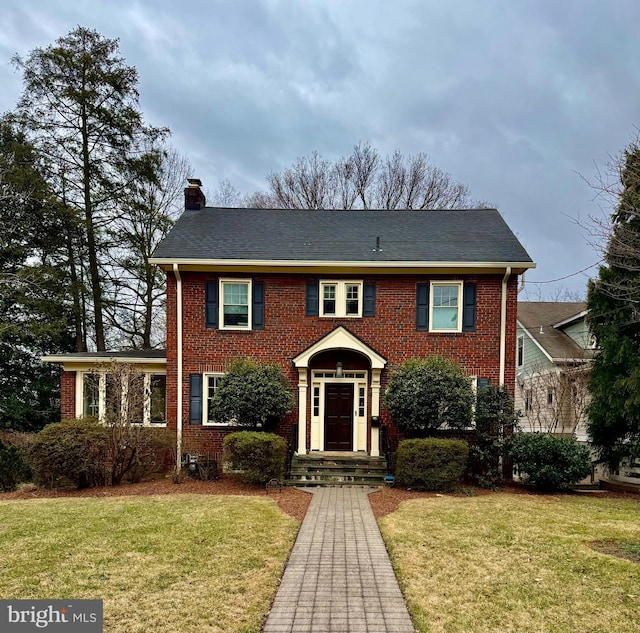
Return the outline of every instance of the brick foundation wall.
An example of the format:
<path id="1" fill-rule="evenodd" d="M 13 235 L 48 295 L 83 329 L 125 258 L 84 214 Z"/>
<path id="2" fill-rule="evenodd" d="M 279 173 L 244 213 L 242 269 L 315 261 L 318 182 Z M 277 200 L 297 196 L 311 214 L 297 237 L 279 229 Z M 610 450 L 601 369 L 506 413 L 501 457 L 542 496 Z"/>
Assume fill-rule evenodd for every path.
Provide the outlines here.
<path id="1" fill-rule="evenodd" d="M 502 275 L 453 276 L 387 276 L 357 275 L 348 277 L 331 275 L 331 279 L 356 279 L 376 282 L 376 316 L 353 319 L 310 317 L 305 315 L 307 275 L 252 275 L 253 280 L 265 282 L 265 329 L 250 331 L 228 331 L 205 328 L 205 282 L 217 279 L 216 274 L 184 272 L 183 277 L 183 434 L 185 446 L 195 445 L 203 454 L 221 450 L 223 438 L 230 430 L 189 424 L 189 373 L 222 372 L 229 360 L 250 357 L 258 361 L 279 363 L 296 397 L 295 410 L 279 425 L 278 432 L 289 437 L 292 425 L 297 425 L 298 371 L 293 367 L 292 359 L 336 327 L 342 325 L 387 359 L 388 363 L 382 374 L 382 394 L 388 382 L 390 369 L 410 358 L 436 354 L 458 362 L 469 375 L 491 379 L 492 384 L 499 382 L 500 356 L 500 327 Z M 477 316 L 475 332 L 439 334 L 416 330 L 416 284 L 431 280 L 461 280 L 477 283 Z M 171 272 L 167 279 L 167 414 L 170 427 L 175 428 L 177 396 L 176 281 Z M 508 283 L 505 382 L 512 392 L 515 378 L 515 350 L 517 278 L 513 276 Z M 389 427 L 389 443 L 394 447 L 401 436 L 393 424 L 381 398 L 381 422 Z M 245 280 L 250 275 L 237 275 Z"/>

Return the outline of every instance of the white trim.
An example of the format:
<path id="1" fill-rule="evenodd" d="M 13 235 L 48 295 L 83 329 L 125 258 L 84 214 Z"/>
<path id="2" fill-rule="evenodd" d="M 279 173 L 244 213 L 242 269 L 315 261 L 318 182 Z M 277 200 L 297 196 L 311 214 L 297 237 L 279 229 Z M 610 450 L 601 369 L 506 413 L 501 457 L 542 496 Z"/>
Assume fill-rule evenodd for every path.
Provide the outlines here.
<path id="1" fill-rule="evenodd" d="M 512 269 L 509 265 L 506 269 L 502 282 L 501 308 L 500 331 L 500 352 L 499 363 L 500 361 L 499 385 L 502 386 L 505 384 L 506 358 L 506 340 L 507 318 L 507 305 L 508 281 L 512 273 Z"/>
<path id="2" fill-rule="evenodd" d="M 463 294 L 463 281 L 447 280 L 430 281 L 429 304 L 429 332 L 438 333 L 457 333 L 462 332 Z M 433 328 L 433 310 L 438 308 L 434 306 L 433 302 L 434 298 L 434 287 L 458 287 L 457 306 L 457 321 L 456 328 Z"/>
<path id="3" fill-rule="evenodd" d="M 218 321 L 219 325 L 218 329 L 223 330 L 252 330 L 252 305 L 253 301 L 252 290 L 252 279 L 236 278 L 219 278 L 219 312 Z M 224 284 L 247 284 L 247 325 L 243 326 L 237 325 L 233 326 L 224 324 L 224 309 L 225 305 L 224 300 Z"/>
<path id="4" fill-rule="evenodd" d="M 313 370 L 310 383 L 311 389 L 311 450 L 325 451 L 325 413 L 326 385 L 340 383 L 353 385 L 352 445 L 352 451 L 367 451 L 367 434 L 368 370 L 361 370 L 345 372 L 345 376 L 341 378 L 325 374 L 332 374 L 324 369 Z M 320 387 L 319 402 L 319 411 L 317 416 L 314 415 L 313 398 L 313 391 L 315 387 Z M 359 416 L 359 390 L 360 386 L 365 389 L 364 415 Z M 348 374 L 364 374 L 364 378 L 356 378 Z"/>
<path id="5" fill-rule="evenodd" d="M 418 260 L 396 261 L 376 261 L 358 260 L 354 261 L 342 260 L 263 260 L 241 259 L 155 258 L 150 258 L 149 263 L 161 266 L 170 266 L 177 263 L 183 266 L 207 267 L 218 268 L 222 266 L 228 266 L 236 269 L 240 267 L 254 268 L 259 267 L 290 267 L 303 269 L 311 267 L 316 268 L 346 268 L 403 269 L 409 268 L 422 269 L 441 269 L 454 268 L 463 270 L 472 269 L 499 269 L 504 270 L 506 266 L 518 270 L 536 268 L 536 262 L 511 262 L 471 261 L 424 261 Z"/>
<path id="6" fill-rule="evenodd" d="M 586 309 L 568 318 L 554 324 L 553 325 L 554 328 L 559 328 L 565 325 L 567 325 L 582 319 L 589 313 Z"/>
<path id="7" fill-rule="evenodd" d="M 320 352 L 335 349 L 344 349 L 358 352 L 365 356 L 369 359 L 372 368 L 383 369 L 388 361 L 377 353 L 341 325 L 327 334 L 310 347 L 297 356 L 292 361 L 295 367 L 299 368 L 308 368 L 311 358 Z"/>
<path id="8" fill-rule="evenodd" d="M 86 355 L 80 356 L 59 354 L 61 355 L 49 355 L 41 357 L 41 361 L 44 362 L 83 365 L 94 365 L 112 363 L 131 364 L 135 365 L 150 364 L 166 365 L 166 357 L 148 358 L 150 357 L 122 357 L 94 356 Z"/>
<path id="9" fill-rule="evenodd" d="M 177 337 L 177 391 L 176 424 L 176 477 L 180 473 L 182 458 L 183 404 L 183 330 L 182 281 L 178 263 L 173 263 L 173 269 L 176 280 L 176 309 Z"/>

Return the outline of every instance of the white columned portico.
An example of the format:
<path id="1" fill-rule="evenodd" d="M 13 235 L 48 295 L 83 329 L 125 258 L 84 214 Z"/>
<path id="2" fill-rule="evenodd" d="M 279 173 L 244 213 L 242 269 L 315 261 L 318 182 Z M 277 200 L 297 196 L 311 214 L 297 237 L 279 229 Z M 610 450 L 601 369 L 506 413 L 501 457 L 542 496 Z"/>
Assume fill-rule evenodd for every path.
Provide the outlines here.
<path id="1" fill-rule="evenodd" d="M 309 391 L 310 365 L 312 358 L 322 352 L 340 350 L 356 352 L 368 359 L 371 369 L 371 416 L 380 416 L 380 381 L 382 369 L 386 366 L 386 360 L 343 326 L 338 326 L 292 360 L 298 371 L 298 454 L 306 453 L 308 420 L 307 413 L 309 409 L 307 400 Z M 361 375 L 337 380 L 354 383 L 354 406 L 356 410 L 354 416 L 354 450 L 366 450 L 366 437 L 370 422 L 365 417 L 367 396 L 366 398 L 367 372 L 362 370 Z M 324 434 L 321 428 L 312 429 L 311 438 L 313 450 L 324 450 Z M 371 429 L 371 455 L 379 455 L 379 428 Z M 316 406 L 315 400 L 321 400 L 323 390 L 322 381 L 319 388 L 314 381 L 314 402 L 311 407 L 313 411 Z M 363 413 L 359 413 L 361 401 Z M 318 409 L 322 410 L 322 404 L 318 404 Z M 356 423 L 356 416 L 361 422 Z M 336 377 L 331 381 L 336 383 Z M 318 419 L 314 424 L 318 426 Z"/>
<path id="2" fill-rule="evenodd" d="M 371 381 L 371 413 L 372 417 L 379 417 L 380 413 L 380 399 L 381 377 L 381 369 L 377 368 L 372 370 Z M 379 456 L 379 427 L 371 427 L 371 456 Z"/>
<path id="3" fill-rule="evenodd" d="M 306 410 L 308 383 L 307 379 L 308 371 L 306 368 L 299 368 L 298 396 L 298 454 L 306 454 Z"/>

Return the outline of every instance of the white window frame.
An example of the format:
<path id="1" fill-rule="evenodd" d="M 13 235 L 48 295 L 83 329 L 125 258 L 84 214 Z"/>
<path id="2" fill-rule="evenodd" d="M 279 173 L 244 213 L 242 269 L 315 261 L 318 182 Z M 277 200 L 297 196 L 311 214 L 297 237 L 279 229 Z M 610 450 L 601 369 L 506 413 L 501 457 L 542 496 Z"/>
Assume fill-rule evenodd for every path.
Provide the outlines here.
<path id="1" fill-rule="evenodd" d="M 363 289 L 364 285 L 362 280 L 322 280 L 319 284 L 319 313 L 320 317 L 329 318 L 361 318 L 363 309 Z M 334 314 L 325 314 L 324 309 L 324 287 L 332 285 L 336 287 L 336 310 Z M 357 314 L 346 314 L 347 290 L 347 286 L 358 286 L 358 310 Z"/>
<path id="2" fill-rule="evenodd" d="M 81 371 L 77 372 L 76 393 L 76 416 L 79 418 L 85 417 L 84 410 L 84 384 L 87 376 L 97 376 L 98 380 L 98 420 L 104 423 L 106 411 L 107 371 Z M 139 372 L 143 375 L 144 385 L 143 420 L 141 424 L 133 424 L 136 426 L 155 427 L 157 428 L 166 427 L 166 418 L 163 423 L 151 422 L 151 380 L 152 376 L 161 375 L 166 377 L 166 372 L 155 370 L 151 371 Z M 125 385 L 122 390 L 122 398 L 126 397 L 127 389 Z M 165 419 L 166 417 L 166 381 L 165 383 Z M 124 409 L 127 405 L 126 401 L 122 400 L 121 405 Z"/>
<path id="3" fill-rule="evenodd" d="M 429 331 L 436 333 L 453 333 L 462 332 L 462 316 L 463 308 L 462 304 L 463 294 L 463 281 L 430 281 L 429 306 Z M 450 286 L 457 287 L 458 291 L 457 302 L 457 309 L 458 311 L 456 328 L 435 328 L 433 324 L 434 322 L 433 316 L 434 314 L 434 289 L 437 287 L 452 287 Z"/>
<path id="4" fill-rule="evenodd" d="M 252 305 L 253 301 L 252 288 L 252 279 L 225 278 L 219 278 L 219 329 L 224 330 L 252 330 Z M 232 325 L 224 325 L 224 309 L 225 305 L 224 300 L 224 288 L 225 284 L 245 284 L 247 287 L 248 321 L 246 326 Z"/>
<path id="5" fill-rule="evenodd" d="M 524 366 L 524 335 L 520 335 L 517 337 L 516 354 L 516 368 L 520 368 Z"/>
<path id="6" fill-rule="evenodd" d="M 225 375 L 223 372 L 205 372 L 203 375 L 203 388 L 202 392 L 203 398 L 203 404 L 202 408 L 203 412 L 202 422 L 203 426 L 216 427 L 224 427 L 235 426 L 234 422 L 217 422 L 208 420 L 209 398 L 209 381 L 212 379 L 218 379 Z"/>

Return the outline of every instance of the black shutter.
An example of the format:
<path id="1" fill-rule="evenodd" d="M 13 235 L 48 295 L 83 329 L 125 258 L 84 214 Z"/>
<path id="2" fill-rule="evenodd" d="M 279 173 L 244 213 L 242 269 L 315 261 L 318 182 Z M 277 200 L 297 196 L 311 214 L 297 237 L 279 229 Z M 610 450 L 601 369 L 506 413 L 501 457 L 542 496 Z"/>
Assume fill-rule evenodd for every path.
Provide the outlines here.
<path id="1" fill-rule="evenodd" d="M 363 316 L 367 317 L 371 316 L 375 316 L 375 310 L 376 288 L 374 282 L 368 282 L 364 283 L 363 298 Z"/>
<path id="2" fill-rule="evenodd" d="M 218 328 L 218 280 L 214 281 L 208 281 L 206 284 L 206 328 Z"/>
<path id="3" fill-rule="evenodd" d="M 254 282 L 253 285 L 252 326 L 253 329 L 264 329 L 265 324 L 264 319 L 264 282 Z"/>
<path id="4" fill-rule="evenodd" d="M 189 409 L 189 420 L 190 424 L 202 424 L 203 410 L 203 378 L 201 374 L 190 374 L 189 379 L 190 408 Z"/>
<path id="5" fill-rule="evenodd" d="M 307 285 L 306 298 L 306 316 L 319 316 L 319 284 L 317 280 L 313 281 L 309 281 Z"/>
<path id="6" fill-rule="evenodd" d="M 463 317 L 462 330 L 466 332 L 475 331 L 476 327 L 476 302 L 477 288 L 475 283 L 465 283 L 463 290 Z"/>
<path id="7" fill-rule="evenodd" d="M 416 329 L 421 330 L 428 331 L 429 327 L 429 283 L 418 283 L 416 286 Z"/>

